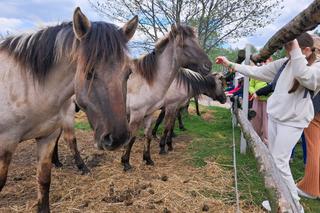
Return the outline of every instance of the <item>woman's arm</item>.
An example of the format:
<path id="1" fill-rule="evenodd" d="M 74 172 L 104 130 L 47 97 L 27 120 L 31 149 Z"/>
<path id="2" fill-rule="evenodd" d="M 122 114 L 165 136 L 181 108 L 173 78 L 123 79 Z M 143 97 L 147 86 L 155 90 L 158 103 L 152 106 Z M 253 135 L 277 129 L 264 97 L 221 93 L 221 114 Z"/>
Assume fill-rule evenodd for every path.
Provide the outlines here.
<path id="1" fill-rule="evenodd" d="M 267 82 L 271 82 L 274 78 L 280 68 L 287 59 L 282 59 L 275 61 L 265 65 L 259 67 L 255 66 L 246 65 L 234 64 L 234 69 L 239 72 L 245 75 L 255 79 Z"/>
<path id="2" fill-rule="evenodd" d="M 227 58 L 220 56 L 216 58 L 216 63 L 221 64 L 228 68 L 233 69 L 251 78 L 267 82 L 271 82 L 280 68 L 287 59 L 281 59 L 259 67 L 255 66 L 246 65 L 242 65 L 230 62 Z"/>

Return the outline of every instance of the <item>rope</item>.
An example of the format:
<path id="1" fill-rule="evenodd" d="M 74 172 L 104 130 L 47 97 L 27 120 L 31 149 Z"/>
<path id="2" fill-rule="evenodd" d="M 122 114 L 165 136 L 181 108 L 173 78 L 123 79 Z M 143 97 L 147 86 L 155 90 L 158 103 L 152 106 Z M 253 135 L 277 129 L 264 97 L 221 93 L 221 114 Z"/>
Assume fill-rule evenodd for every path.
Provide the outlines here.
<path id="1" fill-rule="evenodd" d="M 236 123 L 236 118 L 234 114 L 233 113 L 233 107 L 231 107 L 232 123 L 232 129 L 233 147 L 233 159 L 234 177 L 235 186 L 236 202 L 236 213 L 240 213 L 241 212 L 240 209 L 239 198 L 238 185 L 237 174 L 236 151 L 235 134 L 235 126 L 237 122 Z"/>

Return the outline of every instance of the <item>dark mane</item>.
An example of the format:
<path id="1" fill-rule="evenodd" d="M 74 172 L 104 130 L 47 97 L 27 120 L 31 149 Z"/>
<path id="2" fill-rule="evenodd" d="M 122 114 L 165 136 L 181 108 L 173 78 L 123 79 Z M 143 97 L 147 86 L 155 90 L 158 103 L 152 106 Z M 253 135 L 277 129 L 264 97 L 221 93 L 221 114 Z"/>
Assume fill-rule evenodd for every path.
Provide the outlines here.
<path id="1" fill-rule="evenodd" d="M 68 23 L 63 23 L 59 25 L 51 27 L 48 27 L 37 32 L 32 34 L 26 35 L 15 36 L 9 37 L 2 41 L 0 45 L 0 51 L 5 51 L 11 56 L 19 63 L 22 68 L 27 68 L 37 80 L 44 80 L 48 72 L 54 63 L 55 59 L 56 51 L 55 44 L 58 33 L 63 29 L 72 28 L 72 23 L 70 22 Z"/>
<path id="2" fill-rule="evenodd" d="M 91 29 L 86 37 L 85 37 L 81 47 L 81 53 L 79 53 L 79 46 L 80 42 L 75 38 L 72 27 L 72 22 L 68 22 L 42 29 L 35 33 L 28 35 L 12 36 L 3 40 L 0 45 L 0 51 L 4 51 L 14 58 L 17 62 L 24 70 L 28 70 L 34 78 L 40 82 L 44 82 L 54 64 L 61 59 L 70 59 L 70 63 L 71 63 L 80 56 L 83 63 L 85 63 L 86 71 L 91 70 L 96 63 L 100 60 L 110 61 L 115 57 L 122 59 L 126 48 L 126 43 L 123 35 L 115 25 L 102 22 L 92 22 Z"/>
<path id="3" fill-rule="evenodd" d="M 210 74 L 209 75 L 204 77 L 200 74 L 190 70 L 186 69 L 180 69 L 176 78 L 176 80 L 179 86 L 183 85 L 187 89 L 188 93 L 192 93 L 194 95 L 199 95 L 205 92 L 213 89 L 216 88 L 216 82 L 214 76 Z"/>
<path id="4" fill-rule="evenodd" d="M 154 51 L 150 53 L 149 53 L 138 59 L 135 59 L 134 62 L 135 67 L 138 74 L 139 74 L 145 79 L 150 86 L 153 83 L 155 74 L 157 69 L 156 70 L 157 59 L 155 51 Z"/>
<path id="5" fill-rule="evenodd" d="M 179 35 L 182 39 L 179 41 L 182 42 L 183 38 L 188 37 L 195 38 L 196 34 L 193 28 L 188 26 L 180 25 L 178 26 L 177 27 L 177 33 L 170 31 L 167 36 L 160 40 L 156 43 L 155 48 L 152 52 L 145 55 L 140 58 L 134 60 L 134 62 L 136 69 L 137 73 L 139 73 L 150 85 L 153 83 L 154 79 L 157 69 L 156 70 L 157 62 L 157 56 L 163 52 L 170 40 L 174 39 L 174 38 Z"/>

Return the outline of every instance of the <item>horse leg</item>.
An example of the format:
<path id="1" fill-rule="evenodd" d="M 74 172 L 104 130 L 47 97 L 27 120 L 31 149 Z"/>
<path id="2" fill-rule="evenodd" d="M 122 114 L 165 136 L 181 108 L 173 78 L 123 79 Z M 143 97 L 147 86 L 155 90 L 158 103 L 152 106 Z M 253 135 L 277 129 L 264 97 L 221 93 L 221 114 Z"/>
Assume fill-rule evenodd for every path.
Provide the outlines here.
<path id="1" fill-rule="evenodd" d="M 160 149 L 159 154 L 162 155 L 167 153 L 165 147 L 166 142 L 166 138 L 168 133 L 167 129 L 164 129 L 163 134 L 160 140 L 160 145 L 159 143 Z"/>
<path id="2" fill-rule="evenodd" d="M 151 160 L 151 155 L 150 148 L 152 137 L 152 127 L 151 129 L 152 123 L 152 115 L 145 118 L 145 131 L 146 141 L 144 147 L 143 156 L 143 160 L 146 161 L 146 165 L 152 165 L 153 167 L 154 163 L 152 159 Z"/>
<path id="3" fill-rule="evenodd" d="M 174 127 L 175 121 L 176 118 L 175 113 L 172 113 L 170 117 L 172 118 L 168 121 L 168 122 L 166 126 L 167 130 L 168 128 L 168 133 L 166 139 L 166 143 L 168 147 L 168 151 L 173 151 L 172 140 L 173 135 L 174 131 Z"/>
<path id="4" fill-rule="evenodd" d="M 162 122 L 164 118 L 165 114 L 165 109 L 164 106 L 161 110 L 161 112 L 158 117 L 156 121 L 155 125 L 152 131 L 152 136 L 156 137 L 156 135 L 158 128 Z"/>
<path id="5" fill-rule="evenodd" d="M 82 173 L 82 174 L 86 174 L 90 173 L 90 171 L 87 167 L 80 155 L 80 153 L 77 146 L 77 141 L 76 139 L 73 124 L 72 126 L 64 127 L 64 139 L 68 144 L 71 151 L 73 155 L 74 160 L 77 167 Z"/>
<path id="6" fill-rule="evenodd" d="M 183 122 L 182 121 L 181 110 L 182 112 L 183 108 L 180 108 L 177 114 L 177 116 L 179 124 L 179 129 L 183 131 L 187 130 L 186 129 L 184 126 Z"/>
<path id="7" fill-rule="evenodd" d="M 8 170 L 12 157 L 17 145 L 17 143 L 13 143 L 12 145 L 6 147 L 2 146 L 1 145 L 0 154 L 0 192 L 1 192 L 6 182 L 7 178 Z"/>
<path id="8" fill-rule="evenodd" d="M 86 174 L 90 172 L 90 170 L 88 169 L 80 155 L 80 153 L 77 147 L 77 143 L 75 135 L 74 125 L 74 121 L 75 113 L 77 110 L 77 104 L 72 100 L 70 101 L 64 105 L 63 111 L 64 117 L 62 127 L 64 134 L 64 141 L 66 141 L 71 151 L 77 167 L 82 173 L 82 174 Z"/>
<path id="9" fill-rule="evenodd" d="M 128 144 L 124 147 L 124 151 L 122 156 L 121 158 L 121 162 L 124 168 L 123 169 L 125 172 L 131 169 L 132 167 L 130 164 L 130 155 L 132 147 L 136 139 L 136 136 L 140 125 L 143 120 L 144 113 L 140 113 L 139 111 L 131 113 L 130 114 L 130 121 L 129 125 L 131 136 Z"/>
<path id="10" fill-rule="evenodd" d="M 173 137 L 173 127 L 169 132 L 169 134 L 167 136 L 166 143 L 168 147 L 168 151 L 173 151 L 172 139 Z"/>
<path id="11" fill-rule="evenodd" d="M 60 133 L 60 129 L 55 130 L 53 133 L 46 137 L 40 138 L 37 139 L 37 153 L 38 163 L 37 170 L 38 192 L 38 212 L 45 213 L 50 212 L 49 205 L 49 191 L 50 187 L 51 179 L 52 156 L 56 140 Z"/>
<path id="12" fill-rule="evenodd" d="M 124 170 L 125 172 L 130 170 L 132 169 L 132 165 L 131 167 L 129 160 L 130 162 L 130 155 L 132 147 L 135 141 L 136 137 L 131 137 L 128 144 L 125 146 L 125 150 L 124 153 L 121 158 L 121 163 L 123 164 Z"/>
<path id="13" fill-rule="evenodd" d="M 197 115 L 200 116 L 201 116 L 201 114 L 199 110 L 198 98 L 196 95 L 194 98 L 196 110 Z"/>
<path id="14" fill-rule="evenodd" d="M 170 109 L 167 107 L 165 115 L 165 125 L 163 134 L 160 141 L 160 150 L 159 154 L 166 154 L 165 145 L 166 145 L 168 136 L 170 135 L 171 127 L 175 126 L 174 125 L 175 118 L 176 114 L 174 110 Z"/>
<path id="15" fill-rule="evenodd" d="M 59 168 L 63 166 L 64 165 L 60 162 L 59 158 L 58 149 L 58 142 L 60 138 L 62 131 L 61 129 L 60 132 L 60 133 L 56 140 L 55 146 L 54 149 L 52 158 L 52 162 L 55 166 L 55 167 Z"/>

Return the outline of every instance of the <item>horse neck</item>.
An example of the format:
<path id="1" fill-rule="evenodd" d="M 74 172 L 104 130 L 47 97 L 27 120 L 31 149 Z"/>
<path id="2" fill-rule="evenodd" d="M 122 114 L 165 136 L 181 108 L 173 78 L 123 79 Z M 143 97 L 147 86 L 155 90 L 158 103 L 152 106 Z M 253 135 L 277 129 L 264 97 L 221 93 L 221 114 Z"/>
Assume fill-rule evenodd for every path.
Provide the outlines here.
<path id="1" fill-rule="evenodd" d="M 55 66 L 49 75 L 48 78 L 45 83 L 45 93 L 53 94 L 58 94 L 58 97 L 52 98 L 52 101 L 56 103 L 59 105 L 65 103 L 74 93 L 74 79 L 76 71 L 76 65 L 72 63 L 66 61 L 62 61 L 57 65 L 59 66 Z"/>
<path id="2" fill-rule="evenodd" d="M 27 106 L 31 106 L 41 111 L 46 110 L 45 106 L 50 106 L 59 108 L 62 104 L 74 94 L 74 90 L 73 81 L 75 73 L 75 65 L 62 61 L 56 64 L 44 79 L 45 82 L 39 82 L 27 69 L 29 68 L 21 68 L 13 58 L 5 53 L 0 52 L 0 61 L 3 61 L 0 66 L 0 81 L 5 82 L 4 88 L 0 87 L 1 91 L 3 88 L 5 93 L 15 94 L 17 100 L 9 100 L 9 102 L 13 102 L 13 104 L 26 104 Z M 5 89 L 9 87 L 10 91 Z"/>
<path id="3" fill-rule="evenodd" d="M 157 69 L 156 73 L 157 73 L 156 77 L 154 81 L 154 89 L 155 89 L 159 92 L 166 93 L 166 92 L 170 86 L 174 79 L 177 74 L 180 67 L 179 61 L 177 59 L 177 54 L 175 50 L 174 44 L 171 40 L 167 45 L 167 46 L 162 53 L 158 56 L 157 63 Z"/>

